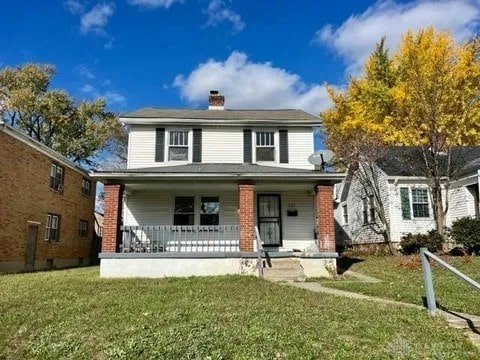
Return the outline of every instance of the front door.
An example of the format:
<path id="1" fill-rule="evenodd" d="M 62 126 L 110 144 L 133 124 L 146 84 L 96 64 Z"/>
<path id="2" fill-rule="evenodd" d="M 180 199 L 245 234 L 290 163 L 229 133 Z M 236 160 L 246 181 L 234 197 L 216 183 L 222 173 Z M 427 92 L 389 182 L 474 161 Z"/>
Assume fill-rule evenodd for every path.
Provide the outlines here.
<path id="1" fill-rule="evenodd" d="M 36 250 L 36 246 L 38 230 L 38 226 L 36 225 L 29 225 L 28 227 L 28 231 L 26 247 L 25 264 L 25 268 L 27 271 L 32 270 L 34 270 L 35 256 Z"/>
<path id="2" fill-rule="evenodd" d="M 282 242 L 281 225 L 281 212 L 280 195 L 276 194 L 265 194 L 263 195 L 259 194 L 257 200 L 258 212 L 257 210 L 258 218 L 258 225 L 261 238 L 264 246 L 281 246 Z"/>

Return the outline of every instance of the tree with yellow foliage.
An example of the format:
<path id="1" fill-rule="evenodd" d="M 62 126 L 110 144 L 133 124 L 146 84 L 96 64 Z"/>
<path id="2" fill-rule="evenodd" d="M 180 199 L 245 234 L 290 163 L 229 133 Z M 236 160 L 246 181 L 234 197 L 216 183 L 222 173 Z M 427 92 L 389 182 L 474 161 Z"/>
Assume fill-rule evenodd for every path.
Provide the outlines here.
<path id="1" fill-rule="evenodd" d="M 407 31 L 393 56 L 388 56 L 382 41 L 365 65 L 364 74 L 357 78 L 352 78 L 345 89 L 338 91 L 328 88 L 334 107 L 321 113 L 326 133 L 326 142 L 337 156 L 350 164 L 357 162 L 376 162 L 385 147 L 403 145 L 415 150 L 417 155 L 404 160 L 428 179 L 437 231 L 443 236 L 445 227 L 445 216 L 448 210 L 448 189 L 452 180 L 457 179 L 464 167 L 467 157 L 467 146 L 480 144 L 480 42 L 476 37 L 458 45 L 449 32 L 437 32 L 430 26 L 415 33 Z M 372 149 L 378 149 L 378 155 L 374 155 Z"/>

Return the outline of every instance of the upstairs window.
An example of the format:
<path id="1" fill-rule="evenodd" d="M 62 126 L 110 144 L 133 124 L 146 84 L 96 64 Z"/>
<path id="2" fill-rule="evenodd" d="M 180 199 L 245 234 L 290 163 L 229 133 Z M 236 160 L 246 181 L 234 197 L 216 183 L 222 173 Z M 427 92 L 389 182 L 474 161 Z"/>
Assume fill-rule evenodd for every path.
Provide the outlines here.
<path id="1" fill-rule="evenodd" d="M 189 130 L 174 130 L 169 132 L 169 161 L 188 161 L 189 134 Z"/>
<path id="2" fill-rule="evenodd" d="M 52 163 L 51 165 L 50 182 L 50 187 L 54 190 L 59 192 L 63 191 L 64 170 L 64 168 L 56 164 Z"/>
<path id="3" fill-rule="evenodd" d="M 46 223 L 45 237 L 45 241 L 59 242 L 59 239 L 60 215 L 51 214 L 47 214 Z"/>
<path id="4" fill-rule="evenodd" d="M 256 162 L 267 161 L 275 161 L 275 151 L 274 132 L 268 132 L 262 131 L 264 132 L 256 132 Z"/>
<path id="5" fill-rule="evenodd" d="M 78 235 L 81 238 L 87 238 L 88 236 L 88 221 L 84 220 L 80 220 L 79 222 Z"/>
<path id="6" fill-rule="evenodd" d="M 90 181 L 86 179 L 82 179 L 82 195 L 89 197 L 91 194 L 91 183 Z"/>
<path id="7" fill-rule="evenodd" d="M 429 218 L 429 208 L 428 193 L 427 189 L 419 189 L 411 188 L 412 201 L 412 205 L 413 215 L 416 218 Z"/>

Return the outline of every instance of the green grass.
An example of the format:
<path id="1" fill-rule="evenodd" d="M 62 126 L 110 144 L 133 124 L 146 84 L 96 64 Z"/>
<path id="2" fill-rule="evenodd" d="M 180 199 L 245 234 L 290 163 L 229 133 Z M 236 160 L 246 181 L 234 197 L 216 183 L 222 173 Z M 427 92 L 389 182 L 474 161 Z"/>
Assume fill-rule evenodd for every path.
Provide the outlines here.
<path id="1" fill-rule="evenodd" d="M 480 354 L 463 334 L 446 326 L 443 319 L 428 316 L 424 311 L 402 307 L 395 307 L 313 293 L 299 289 L 271 283 L 252 277 L 242 276 L 154 280 L 142 279 L 100 279 L 97 267 L 81 269 L 0 276 L 0 359 L 351 359 L 477 359 Z"/>
<path id="2" fill-rule="evenodd" d="M 418 255 L 411 257 L 361 257 L 345 258 L 339 259 L 339 266 L 340 272 L 346 268 L 358 272 L 375 277 L 384 281 L 380 283 L 370 283 L 355 281 L 319 280 L 323 285 L 349 291 L 390 299 L 422 305 L 424 293 L 422 272 Z M 480 292 L 443 268 L 433 262 L 432 271 L 437 302 L 442 306 L 450 310 L 454 310 L 473 314 L 480 315 Z M 445 257 L 444 259 L 475 280 L 480 281 L 480 257 Z M 347 280 L 353 280 L 350 276 Z"/>

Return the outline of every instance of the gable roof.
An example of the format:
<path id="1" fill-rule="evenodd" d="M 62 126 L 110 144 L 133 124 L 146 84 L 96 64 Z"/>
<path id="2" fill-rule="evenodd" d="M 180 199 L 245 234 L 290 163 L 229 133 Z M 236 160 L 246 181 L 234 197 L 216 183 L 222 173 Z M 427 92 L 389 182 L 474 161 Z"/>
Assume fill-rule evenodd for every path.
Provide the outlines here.
<path id="1" fill-rule="evenodd" d="M 416 164 L 416 160 L 423 155 L 419 147 L 393 146 L 388 148 L 384 156 L 376 163 L 388 176 L 426 176 L 421 165 L 423 161 L 419 161 L 420 166 Z M 452 149 L 452 162 L 464 163 L 465 164 L 458 174 L 460 176 L 465 176 L 477 171 L 480 167 L 480 146 L 470 146 L 466 147 L 457 147 Z"/>
<path id="2" fill-rule="evenodd" d="M 28 146 L 45 155 L 51 159 L 80 173 L 86 177 L 90 177 L 87 171 L 67 158 L 52 149 L 11 126 L 5 123 L 0 120 L 0 130 L 6 134 L 18 140 Z"/>
<path id="3" fill-rule="evenodd" d="M 212 124 L 226 124 L 230 123 L 236 125 L 243 123 L 276 123 L 280 122 L 301 125 L 313 125 L 322 123 L 320 118 L 301 110 L 293 109 L 241 109 L 211 110 L 189 109 L 172 109 L 150 108 L 144 108 L 122 116 L 121 115 L 120 120 L 126 123 L 133 124 L 142 124 L 165 123 L 172 121 L 176 123 L 183 122 L 197 123 L 207 121 Z"/>

